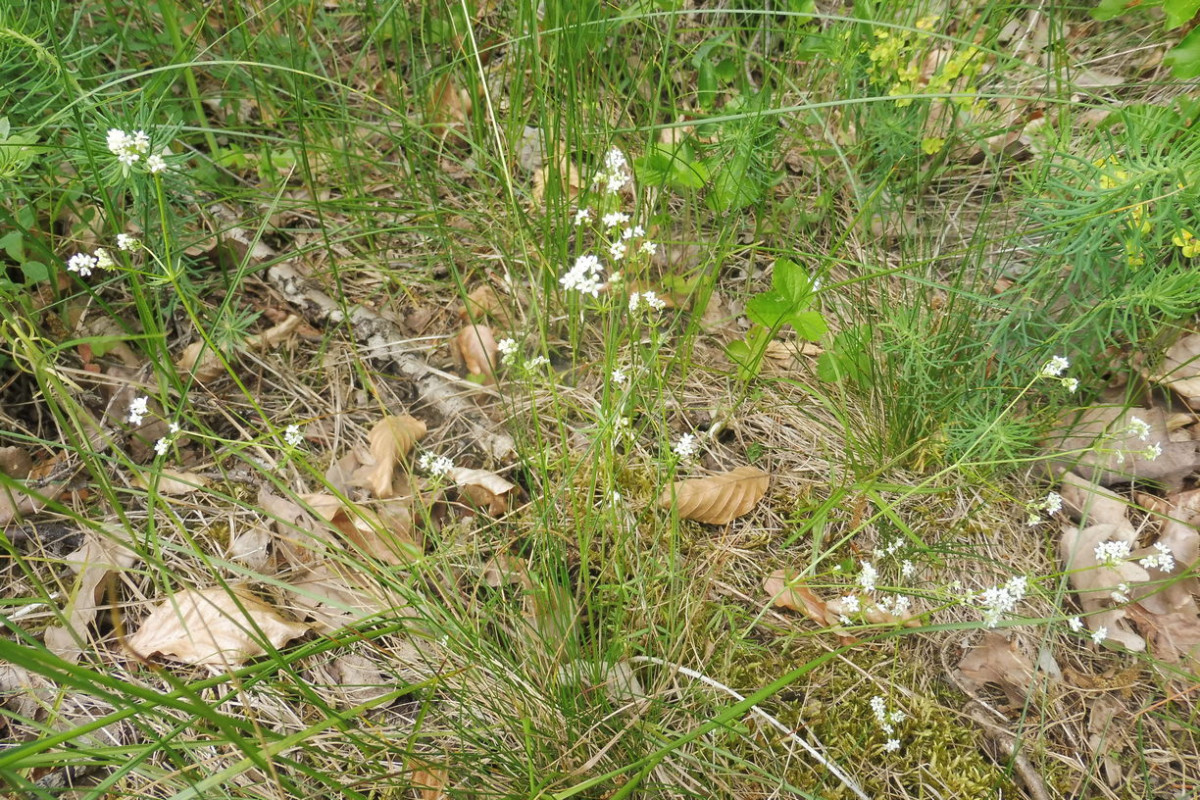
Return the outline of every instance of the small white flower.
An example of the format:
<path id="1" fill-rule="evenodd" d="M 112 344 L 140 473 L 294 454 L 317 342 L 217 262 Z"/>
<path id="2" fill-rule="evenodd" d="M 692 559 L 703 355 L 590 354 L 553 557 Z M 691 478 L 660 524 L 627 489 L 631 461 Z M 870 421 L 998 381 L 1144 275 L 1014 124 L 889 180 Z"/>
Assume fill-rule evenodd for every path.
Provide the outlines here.
<path id="1" fill-rule="evenodd" d="M 519 344 L 512 338 L 504 338 L 497 342 L 497 347 L 501 355 L 501 362 L 503 365 L 510 366 L 514 364 L 519 353 Z"/>
<path id="2" fill-rule="evenodd" d="M 177 435 L 181 430 L 180 424 L 175 422 L 171 422 L 168 426 L 168 433 L 172 436 Z"/>
<path id="3" fill-rule="evenodd" d="M 857 579 L 857 583 L 865 592 L 870 593 L 875 592 L 878 576 L 878 572 L 875 566 L 871 563 L 865 560 L 860 562 L 861 569 Z"/>
<path id="4" fill-rule="evenodd" d="M 589 294 L 594 297 L 598 297 L 599 291 L 603 283 L 602 278 L 603 268 L 599 260 L 596 256 L 588 254 L 578 257 L 570 270 L 560 278 L 560 283 L 565 290 L 576 290 L 584 294 Z"/>
<path id="5" fill-rule="evenodd" d="M 107 270 L 115 268 L 115 263 L 107 250 L 103 248 L 99 248 L 95 251 L 94 256 L 97 268 Z"/>
<path id="6" fill-rule="evenodd" d="M 1128 421 L 1126 433 L 1131 436 L 1136 436 L 1143 441 L 1147 441 L 1151 432 L 1151 425 L 1147 422 L 1139 417 L 1135 416 L 1131 416 Z"/>
<path id="7" fill-rule="evenodd" d="M 1166 545 L 1161 542 L 1155 542 L 1152 547 L 1158 552 L 1141 558 L 1139 564 L 1146 569 L 1156 569 L 1163 572 L 1170 572 L 1174 570 L 1175 566 L 1175 560 L 1172 551 Z"/>
<path id="8" fill-rule="evenodd" d="M 625 229 L 622 233 L 622 239 L 628 240 L 634 238 L 643 236 L 645 232 L 644 228 L 640 225 L 636 225 Z"/>
<path id="9" fill-rule="evenodd" d="M 1041 370 L 1040 377 L 1053 378 L 1061 376 L 1064 371 L 1069 368 L 1070 364 L 1067 358 L 1060 356 L 1054 356 L 1045 363 Z"/>
<path id="10" fill-rule="evenodd" d="M 158 174 L 168 170 L 168 165 L 162 154 L 155 154 L 148 157 L 146 162 L 147 170 L 152 174 Z"/>
<path id="11" fill-rule="evenodd" d="M 841 598 L 841 603 L 844 609 L 851 613 L 858 613 L 861 609 L 861 604 L 859 596 L 855 594 L 847 594 Z"/>
<path id="12" fill-rule="evenodd" d="M 170 448 L 171 442 L 169 438 L 164 437 L 158 439 L 155 444 L 154 447 L 155 452 L 160 456 L 165 455 Z"/>
<path id="13" fill-rule="evenodd" d="M 69 258 L 67 262 L 67 271 L 77 273 L 83 277 L 88 277 L 98 265 L 98 259 L 92 255 L 81 253 L 77 253 Z"/>
<path id="14" fill-rule="evenodd" d="M 623 152 L 617 148 L 612 148 L 605 154 L 604 165 L 607 171 L 614 172 L 623 168 L 627 165 L 627 160 Z"/>
<path id="15" fill-rule="evenodd" d="M 1045 521 L 1039 513 L 1035 512 L 1031 512 L 1026 521 L 1026 525 L 1029 527 L 1034 527 L 1040 525 Z"/>
<path id="16" fill-rule="evenodd" d="M 614 241 L 609 246 L 609 251 L 611 258 L 615 261 L 619 261 L 623 259 L 626 253 L 627 249 L 625 242 L 621 241 Z"/>
<path id="17" fill-rule="evenodd" d="M 1125 603 L 1129 602 L 1129 587 L 1127 583 L 1119 583 L 1115 591 L 1111 592 L 1111 596 L 1115 603 Z"/>
<path id="18" fill-rule="evenodd" d="M 116 241 L 118 249 L 124 251 L 131 251 L 137 249 L 140 245 L 140 240 L 133 236 L 122 233 L 117 235 Z"/>
<path id="19" fill-rule="evenodd" d="M 289 447 L 296 448 L 301 446 L 304 442 L 304 438 L 297 424 L 291 424 L 285 428 L 283 436 L 285 442 Z"/>
<path id="20" fill-rule="evenodd" d="M 902 710 L 897 709 L 892 711 L 890 715 L 890 721 L 895 724 L 900 724 L 908 717 Z"/>
<path id="21" fill-rule="evenodd" d="M 811 284 L 811 292 L 816 293 L 822 288 L 823 284 L 823 279 L 819 278 L 814 278 Z"/>
<path id="22" fill-rule="evenodd" d="M 614 368 L 611 373 L 612 382 L 618 385 L 625 385 L 628 381 L 628 375 L 622 368 Z"/>
<path id="23" fill-rule="evenodd" d="M 681 459 L 686 460 L 694 457 L 699 450 L 696 438 L 692 433 L 684 433 L 672 449 L 675 455 Z"/>
<path id="24" fill-rule="evenodd" d="M 1079 384 L 1078 379 L 1074 378 L 1065 378 L 1061 380 L 1062 385 L 1071 393 L 1073 393 L 1077 391 Z"/>
<path id="25" fill-rule="evenodd" d="M 582 208 L 576 211 L 574 218 L 574 226 L 580 226 L 591 218 L 591 210 L 587 208 Z"/>
<path id="26" fill-rule="evenodd" d="M 916 571 L 916 568 L 912 561 L 907 559 L 902 562 L 900 571 L 902 578 L 910 578 L 914 576 Z"/>
<path id="27" fill-rule="evenodd" d="M 141 425 L 144 417 L 148 414 L 148 396 L 141 396 L 133 399 L 129 406 L 127 420 L 131 425 Z"/>
<path id="28" fill-rule="evenodd" d="M 1104 566 L 1112 567 L 1116 566 L 1122 561 L 1128 558 L 1131 552 L 1131 545 L 1124 541 L 1106 541 L 1095 545 L 1094 554 L 1097 562 Z"/>
<path id="29" fill-rule="evenodd" d="M 418 467 L 422 470 L 436 477 L 441 477 L 447 475 L 454 467 L 452 460 L 447 457 L 436 455 L 427 451 L 421 455 L 418 461 Z"/>
<path id="30" fill-rule="evenodd" d="M 642 303 L 649 309 L 653 311 L 661 311 L 666 308 L 666 302 L 657 296 L 655 292 L 651 291 L 642 292 Z"/>
<path id="31" fill-rule="evenodd" d="M 1083 626 L 1082 620 L 1077 616 L 1072 616 L 1067 621 L 1068 626 L 1072 632 L 1078 632 L 1082 630 Z"/>
<path id="32" fill-rule="evenodd" d="M 1107 638 L 1108 630 L 1106 626 L 1101 626 L 1093 632 L 1091 637 L 1093 642 L 1098 645 L 1102 643 Z"/>
<path id="33" fill-rule="evenodd" d="M 1049 515 L 1053 515 L 1059 512 L 1062 508 L 1063 504 L 1063 500 L 1062 496 L 1052 491 L 1047 494 L 1042 506 L 1043 510 Z"/>
<path id="34" fill-rule="evenodd" d="M 874 696 L 869 702 L 871 708 L 877 720 L 882 723 L 886 720 L 886 700 L 881 696 Z"/>
<path id="35" fill-rule="evenodd" d="M 656 254 L 658 247 L 657 243 L 650 241 L 645 241 L 641 243 L 639 250 L 644 254 L 651 256 Z"/>
<path id="36" fill-rule="evenodd" d="M 540 355 L 528 360 L 525 364 L 525 368 L 528 372 L 533 370 L 550 364 L 550 359 L 546 356 Z"/>
<path id="37" fill-rule="evenodd" d="M 1139 453 L 1142 459 L 1149 461 L 1154 461 L 1161 456 L 1163 451 L 1161 443 L 1155 442 Z"/>
<path id="38" fill-rule="evenodd" d="M 621 212 L 612 212 L 602 216 L 602 224 L 607 228 L 612 228 L 620 226 L 629 221 L 629 215 Z"/>
<path id="39" fill-rule="evenodd" d="M 884 745 L 884 752 L 897 752 L 902 748 L 899 739 L 891 738 L 886 741 Z"/>
<path id="40" fill-rule="evenodd" d="M 140 154 L 145 154 L 149 151 L 150 145 L 150 139 L 144 130 L 138 130 L 128 139 L 129 145 Z"/>

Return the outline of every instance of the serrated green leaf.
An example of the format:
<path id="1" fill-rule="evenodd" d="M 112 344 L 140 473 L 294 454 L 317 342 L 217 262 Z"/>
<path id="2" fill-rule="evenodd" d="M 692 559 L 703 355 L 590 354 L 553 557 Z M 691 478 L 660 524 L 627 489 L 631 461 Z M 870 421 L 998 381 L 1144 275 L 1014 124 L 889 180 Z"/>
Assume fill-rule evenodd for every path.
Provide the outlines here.
<path id="1" fill-rule="evenodd" d="M 752 321 L 769 329 L 775 329 L 797 310 L 792 302 L 786 297 L 776 291 L 769 291 L 754 296 L 747 302 L 746 309 L 747 315 Z"/>
<path id="2" fill-rule="evenodd" d="M 787 321 L 796 331 L 799 336 L 809 341 L 817 341 L 827 334 L 829 329 L 824 317 L 819 311 L 805 311 L 791 315 Z"/>
<path id="3" fill-rule="evenodd" d="M 812 282 L 804 268 L 787 258 L 780 258 L 774 263 L 772 275 L 772 285 L 776 292 L 790 300 L 797 310 L 807 304 L 812 294 Z"/>
<path id="4" fill-rule="evenodd" d="M 1166 16 L 1165 29 L 1170 30 L 1180 27 L 1191 21 L 1200 9 L 1200 0 L 1164 0 L 1163 7 Z"/>
<path id="5" fill-rule="evenodd" d="M 1200 26 L 1190 32 L 1177 46 L 1168 52 L 1164 58 L 1164 64 L 1171 68 L 1174 77 L 1185 80 L 1200 77 Z"/>

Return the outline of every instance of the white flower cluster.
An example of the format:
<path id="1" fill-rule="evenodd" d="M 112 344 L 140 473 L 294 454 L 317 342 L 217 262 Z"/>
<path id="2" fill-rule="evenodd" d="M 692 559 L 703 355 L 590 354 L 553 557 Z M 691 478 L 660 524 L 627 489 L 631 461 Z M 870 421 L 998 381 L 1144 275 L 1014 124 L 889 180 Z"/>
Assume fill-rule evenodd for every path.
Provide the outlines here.
<path id="1" fill-rule="evenodd" d="M 182 429 L 178 423 L 173 422 L 168 425 L 168 435 L 164 437 L 159 438 L 154 445 L 154 449 L 157 455 L 161 456 L 166 454 L 177 436 Z"/>
<path id="2" fill-rule="evenodd" d="M 1151 432 L 1151 425 L 1147 422 L 1139 417 L 1135 416 L 1130 416 L 1127 425 L 1126 433 L 1132 436 L 1136 436 L 1143 441 L 1147 441 Z"/>
<path id="3" fill-rule="evenodd" d="M 696 438 L 692 433 L 687 433 L 682 435 L 679 440 L 672 449 L 675 455 L 682 460 L 687 460 L 693 458 L 699 452 L 699 446 Z"/>
<path id="4" fill-rule="evenodd" d="M 1026 524 L 1031 527 L 1035 526 L 1043 522 L 1042 513 L 1044 513 L 1048 516 L 1052 516 L 1062 510 L 1063 500 L 1062 496 L 1051 490 L 1043 500 L 1029 504 L 1027 507 L 1030 513 Z"/>
<path id="5" fill-rule="evenodd" d="M 118 249 L 122 251 L 131 251 L 135 250 L 141 246 L 141 241 L 135 237 L 127 234 L 122 233 L 117 235 L 116 240 Z"/>
<path id="6" fill-rule="evenodd" d="M 299 426 L 295 424 L 291 424 L 286 427 L 283 434 L 284 442 L 291 448 L 299 448 L 304 442 L 304 437 L 300 430 Z"/>
<path id="7" fill-rule="evenodd" d="M 564 289 L 569 291 L 574 290 L 584 294 L 589 294 L 593 297 L 598 297 L 600 289 L 603 285 L 603 267 L 597 257 L 593 255 L 584 255 L 578 257 L 571 269 L 560 278 L 560 283 Z"/>
<path id="8" fill-rule="evenodd" d="M 93 254 L 79 253 L 72 255 L 67 262 L 67 270 L 85 277 L 90 276 L 95 269 L 108 270 L 115 268 L 115 263 L 106 249 L 98 248 Z"/>
<path id="9" fill-rule="evenodd" d="M 1103 566 L 1114 567 L 1129 557 L 1131 552 L 1131 546 L 1129 542 L 1123 541 L 1106 541 L 1095 545 L 1094 554 L 1097 562 Z"/>
<path id="10" fill-rule="evenodd" d="M 666 303 L 652 291 L 639 292 L 631 293 L 628 306 L 630 314 L 636 314 L 643 311 L 648 312 L 659 312 L 666 308 Z"/>
<path id="11" fill-rule="evenodd" d="M 861 570 L 857 578 L 857 582 L 864 592 L 871 593 L 875 591 L 878 578 L 878 572 L 876 567 L 870 562 L 864 560 L 860 562 Z"/>
<path id="12" fill-rule="evenodd" d="M 905 713 L 898 709 L 889 712 L 885 699 L 881 696 L 875 696 L 869 701 L 872 712 L 881 730 L 889 737 L 884 746 L 884 752 L 897 752 L 902 748 L 899 738 L 892 736 L 895 732 L 895 726 L 903 722 L 908 717 Z"/>
<path id="13" fill-rule="evenodd" d="M 1068 359 L 1062 356 L 1054 356 L 1044 364 L 1039 374 L 1040 378 L 1056 379 L 1066 388 L 1072 393 L 1076 391 L 1078 387 L 1078 380 L 1074 378 L 1062 377 L 1063 373 L 1069 368 L 1070 364 Z"/>
<path id="14" fill-rule="evenodd" d="M 515 363 L 518 356 L 520 348 L 517 342 L 512 338 L 503 338 L 497 342 L 497 348 L 501 355 L 501 364 L 507 366 L 511 366 Z"/>
<path id="15" fill-rule="evenodd" d="M 140 396 L 133 399 L 130 404 L 128 410 L 127 422 L 132 425 L 139 426 L 142 424 L 144 418 L 148 413 L 148 396 Z"/>
<path id="16" fill-rule="evenodd" d="M 1027 578 L 1023 576 L 1015 576 L 1007 581 L 1005 585 L 989 588 L 975 597 L 975 601 L 982 607 L 985 625 L 990 628 L 995 627 L 1006 614 L 1011 613 L 1025 596 L 1027 591 Z"/>
<path id="17" fill-rule="evenodd" d="M 149 154 L 151 145 L 148 134 L 143 130 L 139 130 L 129 133 L 117 128 L 107 130 L 106 145 L 109 151 L 113 154 L 126 170 L 146 155 L 146 169 L 153 174 L 161 173 L 167 169 L 168 165 L 162 153 Z"/>
<path id="18" fill-rule="evenodd" d="M 448 457 L 426 452 L 421 455 L 418 461 L 418 467 L 422 470 L 436 477 L 442 477 L 447 475 L 454 467 L 453 461 Z"/>
<path id="19" fill-rule="evenodd" d="M 1175 566 L 1175 560 L 1171 549 L 1161 542 L 1155 542 L 1152 546 L 1157 552 L 1154 554 L 1148 555 L 1139 560 L 1139 564 L 1146 569 L 1156 569 L 1163 572 L 1170 572 L 1174 570 Z"/>
<path id="20" fill-rule="evenodd" d="M 615 194 L 621 191 L 631 180 L 628 168 L 627 160 L 622 151 L 616 148 L 611 148 L 604 158 L 603 169 L 596 173 L 593 183 L 597 185 L 603 184 L 607 192 Z"/>

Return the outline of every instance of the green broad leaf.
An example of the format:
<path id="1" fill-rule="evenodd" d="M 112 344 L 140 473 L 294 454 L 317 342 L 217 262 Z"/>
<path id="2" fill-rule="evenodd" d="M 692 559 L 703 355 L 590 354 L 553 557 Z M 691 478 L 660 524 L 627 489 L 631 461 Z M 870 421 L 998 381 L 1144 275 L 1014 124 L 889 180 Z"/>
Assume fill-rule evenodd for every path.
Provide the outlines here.
<path id="1" fill-rule="evenodd" d="M 739 72 L 738 62 L 731 58 L 726 58 L 718 62 L 715 68 L 715 73 L 717 78 L 726 83 L 730 83 L 737 79 Z"/>
<path id="2" fill-rule="evenodd" d="M 47 265 L 37 261 L 21 261 L 20 266 L 27 285 L 41 282 L 48 281 L 50 277 L 50 271 Z"/>
<path id="3" fill-rule="evenodd" d="M 1171 68 L 1174 77 L 1185 80 L 1200 77 L 1200 27 L 1194 29 L 1174 48 L 1168 52 L 1164 58 L 1164 64 Z"/>
<path id="4" fill-rule="evenodd" d="M 772 336 L 770 330 L 762 326 L 754 326 L 747 333 L 744 339 L 731 342 L 726 348 L 725 352 L 730 361 L 737 366 L 739 380 L 748 381 L 756 377 L 760 371 L 763 358 L 767 346 Z"/>
<path id="5" fill-rule="evenodd" d="M 1106 21 L 1113 19 L 1125 13 L 1132 0 L 1103 0 L 1094 8 L 1090 12 L 1092 17 L 1097 20 Z"/>
<path id="6" fill-rule="evenodd" d="M 747 301 L 746 310 L 747 316 L 755 323 L 769 329 L 776 329 L 798 310 L 792 301 L 777 291 L 768 291 L 754 296 Z"/>
<path id="7" fill-rule="evenodd" d="M 780 258 L 774 262 L 772 276 L 772 285 L 775 291 L 791 301 L 796 310 L 806 305 L 813 294 L 812 282 L 804 268 L 787 258 Z"/>
<path id="8" fill-rule="evenodd" d="M 808 341 L 817 341 L 826 335 L 829 331 L 828 325 L 823 315 L 816 311 L 805 311 L 790 315 L 787 321 L 796 331 L 799 336 Z"/>
<path id="9" fill-rule="evenodd" d="M 718 81 L 715 67 L 711 61 L 705 60 L 700 63 L 698 71 L 697 86 L 697 103 L 702 109 L 711 110 L 715 105 L 718 88 Z"/>
<path id="10" fill-rule="evenodd" d="M 19 263 L 24 261 L 25 256 L 24 239 L 22 232 L 14 229 L 0 238 L 0 248 L 14 261 Z"/>
<path id="11" fill-rule="evenodd" d="M 11 129 L 9 121 L 6 116 L 0 116 L 0 140 L 6 140 L 8 137 Z"/>
<path id="12" fill-rule="evenodd" d="M 1200 0 L 1164 0 L 1163 7 L 1166 16 L 1165 25 L 1165 30 L 1171 30 L 1181 27 L 1192 20 L 1200 9 Z"/>

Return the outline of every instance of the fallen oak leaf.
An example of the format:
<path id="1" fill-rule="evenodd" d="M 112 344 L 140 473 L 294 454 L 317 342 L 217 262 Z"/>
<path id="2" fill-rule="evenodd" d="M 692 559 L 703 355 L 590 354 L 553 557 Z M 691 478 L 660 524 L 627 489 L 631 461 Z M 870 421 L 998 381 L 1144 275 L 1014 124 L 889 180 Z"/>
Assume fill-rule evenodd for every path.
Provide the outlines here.
<path id="1" fill-rule="evenodd" d="M 454 341 L 454 353 L 456 360 L 465 367 L 470 376 L 482 376 L 484 385 L 495 383 L 495 374 L 498 363 L 498 346 L 491 328 L 488 326 L 475 324 L 465 326 Z"/>
<path id="2" fill-rule="evenodd" d="M 967 652 L 957 666 L 957 678 L 978 692 L 987 684 L 994 683 L 1001 687 L 1012 705 L 1018 707 L 1022 706 L 1028 697 L 1033 686 L 1035 670 L 1028 658 L 1018 651 L 1016 643 L 995 632 L 984 632 L 982 640 Z"/>
<path id="3" fill-rule="evenodd" d="M 213 350 L 203 338 L 187 346 L 181 354 L 175 365 L 182 371 L 192 373 L 199 383 L 208 383 L 225 374 L 226 369 L 222 359 Z M 248 337 L 238 346 L 242 351 L 265 350 L 275 346 L 289 337 L 298 329 L 304 320 L 300 315 L 291 315 L 281 322 L 262 332 Z"/>
<path id="4" fill-rule="evenodd" d="M 164 600 L 126 641 L 126 647 L 145 659 L 157 654 L 192 665 L 240 666 L 250 659 L 268 653 L 264 642 L 274 650 L 309 631 L 309 625 L 289 621 L 243 586 L 215 586 L 200 590 L 184 590 Z"/>
<path id="5" fill-rule="evenodd" d="M 763 582 L 763 588 L 772 598 L 772 606 L 785 608 L 802 613 L 821 626 L 837 625 L 838 615 L 829 613 L 827 604 L 820 598 L 791 571 L 780 569 L 771 573 Z"/>
<path id="6" fill-rule="evenodd" d="M 74 592 L 67 606 L 64 625 L 46 628 L 44 639 L 47 649 L 71 663 L 76 663 L 82 653 L 81 643 L 87 641 L 86 632 L 99 610 L 104 585 L 117 573 L 131 567 L 139 556 L 126 541 L 89 531 L 81 547 L 64 558 L 65 563 L 79 576 Z M 114 526 L 109 529 L 110 535 L 119 537 L 124 530 Z"/>
<path id="7" fill-rule="evenodd" d="M 484 510 L 491 516 L 500 516 L 508 511 L 508 497 L 518 490 L 517 486 L 493 472 L 484 470 L 461 468 L 451 468 L 447 474 L 459 489 L 459 493 L 473 505 Z"/>
<path id="8" fill-rule="evenodd" d="M 427 430 L 425 423 L 409 415 L 388 415 L 377 421 L 368 434 L 368 444 L 373 463 L 359 468 L 355 473 L 355 480 L 368 487 L 380 500 L 394 496 L 394 472 L 396 464 L 411 451 L 416 442 L 426 434 Z"/>
<path id="9" fill-rule="evenodd" d="M 680 517 L 708 524 L 723 525 L 748 513 L 765 495 L 770 481 L 769 474 L 755 467 L 743 466 L 728 472 L 704 478 L 686 480 L 677 482 L 663 491 L 658 500 L 658 505 L 663 508 L 675 506 Z"/>

